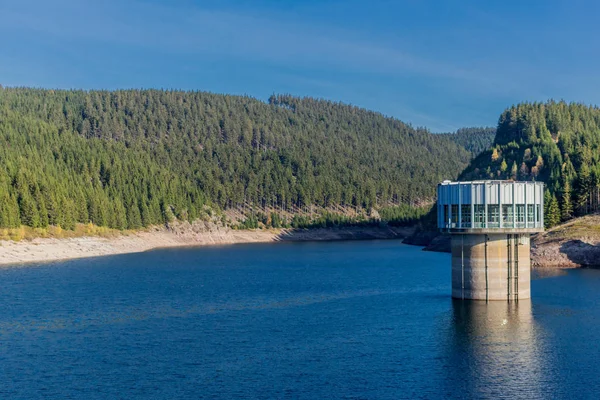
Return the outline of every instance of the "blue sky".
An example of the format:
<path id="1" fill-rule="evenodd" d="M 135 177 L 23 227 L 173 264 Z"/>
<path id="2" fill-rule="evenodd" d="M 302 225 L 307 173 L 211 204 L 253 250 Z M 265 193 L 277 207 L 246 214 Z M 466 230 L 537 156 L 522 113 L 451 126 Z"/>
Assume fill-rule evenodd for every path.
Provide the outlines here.
<path id="1" fill-rule="evenodd" d="M 591 1 L 469 1 L 438 1 L 414 0 L 401 1 L 309 0 L 299 1 L 271 0 L 173 1 L 159 0 L 114 0 L 92 1 L 58 0 L 0 0 L 0 85 L 100 89 L 131 88 L 172 88 L 249 95 L 265 100 L 273 93 L 320 97 L 352 104 L 381 112 L 417 126 L 424 126 L 435 132 L 454 130 L 463 126 L 495 125 L 502 110 L 514 103 L 552 98 L 596 104 L 600 95 L 600 76 L 598 72 L 600 26 L 597 22 L 600 6 Z"/>

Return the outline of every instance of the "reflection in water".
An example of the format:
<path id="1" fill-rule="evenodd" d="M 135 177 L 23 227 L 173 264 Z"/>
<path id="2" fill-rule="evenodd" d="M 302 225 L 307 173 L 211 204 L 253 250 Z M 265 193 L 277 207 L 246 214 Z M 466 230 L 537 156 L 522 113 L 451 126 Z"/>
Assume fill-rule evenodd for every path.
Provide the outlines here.
<path id="1" fill-rule="evenodd" d="M 451 351 L 450 360 L 451 364 L 447 369 L 448 378 L 446 383 L 453 387 L 463 387 L 465 397 L 486 398 L 538 398 L 543 396 L 545 384 L 550 379 L 548 365 L 541 342 L 540 327 L 536 325 L 532 315 L 531 300 L 521 300 L 517 303 L 513 302 L 492 302 L 453 300 L 453 319 L 449 328 L 449 336 L 454 343 L 445 347 Z"/>
<path id="2" fill-rule="evenodd" d="M 531 270 L 531 280 L 534 280 L 546 278 L 551 278 L 555 277 L 564 276 L 568 273 L 566 269 L 556 268 L 536 268 Z"/>

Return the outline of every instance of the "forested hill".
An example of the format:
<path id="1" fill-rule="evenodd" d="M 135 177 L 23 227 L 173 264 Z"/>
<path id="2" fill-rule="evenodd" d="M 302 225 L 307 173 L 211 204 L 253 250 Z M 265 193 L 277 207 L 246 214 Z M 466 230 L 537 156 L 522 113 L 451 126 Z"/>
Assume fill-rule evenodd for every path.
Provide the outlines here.
<path id="1" fill-rule="evenodd" d="M 496 128 L 488 127 L 471 127 L 467 128 L 460 128 L 454 133 L 442 133 L 459 145 L 463 147 L 476 156 L 485 150 L 489 149 L 494 141 L 496 133 Z"/>
<path id="2" fill-rule="evenodd" d="M 546 182 L 548 190 L 546 197 L 546 222 L 550 227 L 575 215 L 582 215 L 598 210 L 600 195 L 600 109 L 580 104 L 550 101 L 546 103 L 525 103 L 514 106 L 504 111 L 500 117 L 493 148 L 480 154 L 464 172 L 461 179 L 490 178 L 529 180 L 538 180 Z"/>
<path id="3" fill-rule="evenodd" d="M 272 96 L 267 103 L 252 98 L 196 92 L 149 90 L 97 91 L 72 91 L 17 88 L 2 88 L 0 94 L 0 227 L 59 225 L 68 229 L 78 222 L 118 228 L 134 228 L 161 223 L 174 217 L 191 220 L 198 218 L 208 205 L 213 210 L 253 206 L 295 211 L 311 206 L 326 207 L 346 205 L 367 209 L 394 204 L 414 204 L 433 199 L 437 182 L 443 179 L 457 176 L 470 160 L 470 153 L 449 139 L 360 108 L 327 101 L 287 96 Z"/>

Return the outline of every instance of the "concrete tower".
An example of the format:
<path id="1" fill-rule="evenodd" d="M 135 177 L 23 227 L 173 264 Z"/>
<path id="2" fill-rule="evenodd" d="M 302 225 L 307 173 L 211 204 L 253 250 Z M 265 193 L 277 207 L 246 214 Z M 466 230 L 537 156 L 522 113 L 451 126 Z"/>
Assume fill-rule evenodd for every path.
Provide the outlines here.
<path id="1" fill-rule="evenodd" d="M 530 298 L 530 237 L 532 233 L 542 232 L 544 228 L 544 206 L 543 202 L 544 184 L 540 182 L 490 181 L 457 182 L 445 181 L 438 185 L 438 226 L 440 230 L 451 234 L 452 254 L 452 297 L 465 299 L 509 301 Z"/>

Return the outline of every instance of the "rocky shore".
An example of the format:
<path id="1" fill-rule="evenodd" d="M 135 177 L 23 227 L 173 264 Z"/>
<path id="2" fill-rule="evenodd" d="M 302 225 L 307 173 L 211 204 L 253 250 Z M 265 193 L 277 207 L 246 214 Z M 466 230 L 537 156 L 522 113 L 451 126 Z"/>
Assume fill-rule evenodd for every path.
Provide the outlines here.
<path id="1" fill-rule="evenodd" d="M 583 267 L 600 268 L 600 215 L 592 215 L 575 219 L 543 233 L 537 235 L 532 238 L 532 245 L 531 254 L 533 267 L 548 267 L 571 268 Z"/>
<path id="2" fill-rule="evenodd" d="M 532 236 L 531 252 L 532 268 L 600 268 L 600 215 L 592 215 L 574 219 L 540 234 Z M 450 252 L 450 237 L 436 232 L 423 230 L 406 239 L 405 243 L 424 246 L 424 251 Z"/>

